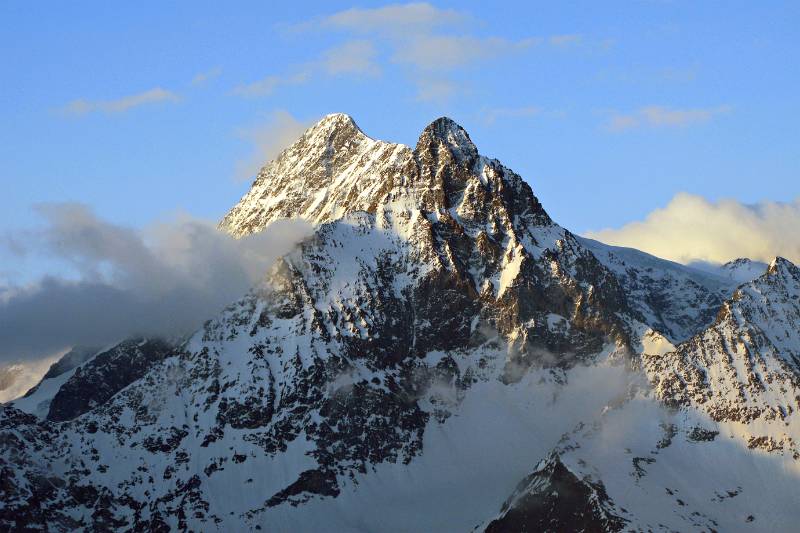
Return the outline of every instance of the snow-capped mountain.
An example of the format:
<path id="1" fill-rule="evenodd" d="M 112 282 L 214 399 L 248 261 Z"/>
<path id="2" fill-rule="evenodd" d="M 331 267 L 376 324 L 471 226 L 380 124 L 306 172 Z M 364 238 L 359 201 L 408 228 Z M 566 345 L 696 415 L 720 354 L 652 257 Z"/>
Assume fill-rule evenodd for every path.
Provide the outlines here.
<path id="1" fill-rule="evenodd" d="M 637 311 L 644 322 L 673 342 L 685 341 L 696 332 L 711 324 L 723 301 L 733 292 L 740 282 L 729 276 L 707 272 L 655 257 L 635 249 L 611 246 L 586 238 L 580 238 L 580 242 L 589 249 L 609 269 L 614 273 L 624 290 L 629 304 Z"/>
<path id="2" fill-rule="evenodd" d="M 800 420 L 796 413 L 800 408 L 800 293 L 800 269 L 784 258 L 776 258 L 762 276 L 738 288 L 731 298 L 724 303 L 714 324 L 665 355 L 643 355 L 643 364 L 658 396 L 669 406 L 697 406 L 718 422 L 723 422 L 748 442 L 748 447 L 782 452 L 800 460 Z"/>
<path id="3" fill-rule="evenodd" d="M 719 267 L 720 273 L 724 276 L 740 284 L 748 282 L 760 276 L 767 268 L 766 264 L 758 261 L 754 261 L 748 258 L 739 258 L 723 264 Z"/>
<path id="4" fill-rule="evenodd" d="M 734 280 L 577 237 L 551 220 L 526 181 L 496 160 L 481 156 L 467 133 L 450 119 L 440 118 L 425 128 L 414 148 L 370 139 L 344 114 L 326 116 L 260 172 L 252 188 L 219 224 L 236 237 L 251 234 L 284 217 L 302 218 L 317 224 L 315 234 L 273 265 L 260 283 L 179 346 L 155 340 L 129 340 L 94 354 L 75 367 L 43 380 L 29 395 L 0 410 L 0 524 L 5 528 L 232 531 L 447 531 L 790 530 L 800 515 L 793 503 L 799 465 L 795 450 L 800 317 L 797 267 L 778 259 L 763 276 L 736 289 Z"/>

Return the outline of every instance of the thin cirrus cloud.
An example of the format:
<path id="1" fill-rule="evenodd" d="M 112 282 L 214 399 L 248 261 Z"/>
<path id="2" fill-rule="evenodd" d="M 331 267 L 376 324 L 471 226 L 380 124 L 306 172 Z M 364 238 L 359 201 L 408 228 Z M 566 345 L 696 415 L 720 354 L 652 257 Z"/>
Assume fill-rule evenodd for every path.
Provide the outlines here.
<path id="1" fill-rule="evenodd" d="M 549 37 L 548 41 L 551 45 L 559 47 L 565 47 L 578 44 L 582 42 L 583 37 L 578 34 L 564 34 L 562 35 L 554 35 Z"/>
<path id="2" fill-rule="evenodd" d="M 432 35 L 420 35 L 408 40 L 404 45 L 397 48 L 393 55 L 393 60 L 399 63 L 405 63 L 423 70 L 445 70 L 463 67 L 469 64 L 517 52 L 539 43 L 539 39 L 531 38 L 515 41 L 497 37 L 481 38 L 470 36 Z"/>
<path id="3" fill-rule="evenodd" d="M 582 36 L 575 34 L 555 35 L 547 38 L 531 37 L 516 40 L 497 36 L 479 36 L 469 31 L 470 14 L 452 9 L 441 9 L 426 3 L 408 3 L 372 8 L 351 8 L 292 26 L 291 32 L 325 31 L 344 34 L 357 40 L 358 46 L 351 44 L 324 52 L 322 61 L 315 62 L 319 70 L 329 73 L 333 70 L 340 74 L 377 75 L 381 72 L 379 59 L 405 67 L 410 82 L 416 89 L 416 98 L 421 101 L 445 100 L 460 92 L 470 90 L 461 83 L 456 83 L 452 76 L 455 71 L 483 62 L 513 55 L 535 46 L 544 44 L 554 47 L 563 47 L 580 42 Z M 251 96 L 269 94 L 278 87 L 295 83 L 296 77 L 271 76 L 264 79 L 260 85 L 239 87 L 234 92 L 240 95 Z M 378 48 L 387 50 L 385 57 L 378 57 Z M 315 71 L 306 66 L 301 69 L 305 72 Z M 301 82 L 309 81 L 312 76 L 305 76 Z"/>
<path id="4" fill-rule="evenodd" d="M 417 90 L 416 95 L 417 100 L 423 102 L 443 101 L 450 98 L 461 89 L 456 83 L 450 80 L 441 78 L 433 78 L 422 76 L 416 78 L 414 82 Z"/>
<path id="5" fill-rule="evenodd" d="M 195 75 L 190 82 L 192 86 L 198 86 L 203 85 L 212 80 L 218 77 L 222 74 L 222 69 L 218 66 L 207 71 L 201 72 Z"/>
<path id="6" fill-rule="evenodd" d="M 543 112 L 540 108 L 533 106 L 523 106 L 525 107 L 503 108 L 495 108 L 489 109 L 484 112 L 484 119 L 485 123 L 490 125 L 495 123 L 498 119 L 519 118 L 530 117 L 538 115 Z"/>
<path id="7" fill-rule="evenodd" d="M 332 76 L 349 75 L 374 76 L 380 74 L 380 67 L 375 61 L 377 52 L 372 42 L 363 40 L 353 40 L 336 47 L 326 50 L 318 59 L 299 66 L 294 72 L 282 75 L 270 75 L 256 81 L 235 87 L 232 93 L 238 96 L 251 97 L 268 96 L 276 90 L 285 86 L 299 85 L 308 82 L 316 76 L 323 74 Z"/>
<path id="8" fill-rule="evenodd" d="M 78 116 L 98 112 L 108 114 L 116 114 L 123 113 L 132 109 L 143 106 L 166 102 L 179 102 L 181 97 L 174 92 L 158 87 L 146 91 L 126 96 L 112 100 L 94 100 L 78 99 L 71 102 L 62 108 L 62 112 L 68 115 L 73 115 Z"/>
<path id="9" fill-rule="evenodd" d="M 701 262 L 722 263 L 741 257 L 765 262 L 769 262 L 777 256 L 782 256 L 794 262 L 800 262 L 800 234 L 797 230 L 800 226 L 800 198 L 790 203 L 766 201 L 755 204 L 746 204 L 730 199 L 713 202 L 697 195 L 680 193 L 673 198 L 667 206 L 654 210 L 642 220 L 629 223 L 621 227 L 589 232 L 585 236 L 613 245 L 636 248 L 660 257 L 683 263 Z"/>
<path id="10" fill-rule="evenodd" d="M 323 55 L 319 64 L 329 75 L 351 74 L 362 75 L 376 75 L 380 73 L 380 68 L 375 61 L 377 54 L 377 50 L 372 42 L 364 40 L 354 40 L 337 47 L 327 50 Z"/>
<path id="11" fill-rule="evenodd" d="M 272 94 L 278 87 L 302 84 L 309 80 L 311 74 L 306 69 L 301 71 L 286 75 L 270 75 L 253 82 L 238 86 L 233 91 L 234 95 L 248 97 L 266 96 Z"/>
<path id="12" fill-rule="evenodd" d="M 631 113 L 613 115 L 607 124 L 607 130 L 615 132 L 619 132 L 639 128 L 655 128 L 682 127 L 694 124 L 705 123 L 721 115 L 731 112 L 731 106 L 725 105 L 709 108 L 698 108 L 680 109 L 654 105 L 643 107 Z"/>
<path id="13" fill-rule="evenodd" d="M 353 8 L 341 11 L 326 17 L 316 23 L 312 21 L 304 23 L 300 28 L 317 25 L 324 27 L 342 29 L 366 33 L 383 33 L 400 35 L 411 33 L 426 33 L 436 27 L 457 25 L 465 22 L 468 18 L 465 14 L 452 9 L 439 9 L 427 3 L 409 3 L 389 5 L 377 8 Z"/>

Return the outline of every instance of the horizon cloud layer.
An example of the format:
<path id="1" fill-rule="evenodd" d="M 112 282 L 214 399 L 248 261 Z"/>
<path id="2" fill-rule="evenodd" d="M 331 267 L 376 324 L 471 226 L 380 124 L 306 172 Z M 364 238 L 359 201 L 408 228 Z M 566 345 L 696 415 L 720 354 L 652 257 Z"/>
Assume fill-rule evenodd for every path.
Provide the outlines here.
<path id="1" fill-rule="evenodd" d="M 679 192 L 665 207 L 657 209 L 648 214 L 644 220 L 631 222 L 621 227 L 586 232 L 585 236 L 611 245 L 635 248 L 659 257 L 686 264 L 696 262 L 723 263 L 742 257 L 769 263 L 778 255 L 800 265 L 800 197 L 792 202 L 763 201 L 755 204 L 745 204 L 732 199 L 726 199 L 714 202 L 697 195 Z"/>

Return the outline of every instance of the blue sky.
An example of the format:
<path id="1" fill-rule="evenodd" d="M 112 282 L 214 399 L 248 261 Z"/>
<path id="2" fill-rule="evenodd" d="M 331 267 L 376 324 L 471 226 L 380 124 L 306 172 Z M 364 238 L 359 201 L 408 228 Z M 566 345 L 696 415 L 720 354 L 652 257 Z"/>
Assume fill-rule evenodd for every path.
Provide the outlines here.
<path id="1" fill-rule="evenodd" d="M 800 2 L 712 2 L 635 0 L 614 2 L 441 2 L 419 5 L 324 2 L 48 2 L 5 2 L 0 5 L 0 177 L 3 194 L 0 227 L 7 235 L 39 224 L 33 204 L 76 201 L 90 206 L 104 221 L 139 228 L 180 211 L 215 221 L 248 189 L 243 170 L 273 149 L 283 127 L 307 124 L 330 112 L 347 112 L 372 137 L 413 144 L 422 128 L 437 116 L 450 115 L 467 129 L 483 154 L 497 157 L 526 178 L 551 215 L 564 226 L 581 233 L 639 222 L 683 192 L 713 202 L 726 198 L 747 204 L 793 201 L 800 196 Z"/>

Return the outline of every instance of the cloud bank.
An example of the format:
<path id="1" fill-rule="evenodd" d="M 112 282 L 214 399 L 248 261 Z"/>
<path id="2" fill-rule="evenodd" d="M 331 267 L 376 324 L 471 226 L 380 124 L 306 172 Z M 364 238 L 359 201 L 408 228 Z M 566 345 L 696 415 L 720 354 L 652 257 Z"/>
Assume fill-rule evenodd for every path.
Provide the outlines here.
<path id="1" fill-rule="evenodd" d="M 651 212 L 644 220 L 630 223 L 620 228 L 586 232 L 586 236 L 609 244 L 636 248 L 660 257 L 683 263 L 698 261 L 722 263 L 742 256 L 769 263 L 776 256 L 781 256 L 800 264 L 800 198 L 791 203 L 773 202 L 766 201 L 750 205 L 731 200 L 712 202 L 696 195 L 681 193 L 673 198 L 667 206 Z"/>
<path id="2" fill-rule="evenodd" d="M 78 204 L 50 204 L 37 207 L 46 222 L 44 230 L 32 231 L 16 242 L 25 242 L 22 253 L 51 255 L 69 264 L 78 273 L 77 280 L 49 276 L 26 286 L 0 287 L 0 362 L 30 360 L 73 345 L 103 345 L 132 335 L 169 336 L 189 333 L 246 292 L 263 274 L 273 261 L 311 233 L 310 225 L 302 222 L 286 221 L 273 224 L 261 233 L 238 241 L 217 230 L 211 222 L 185 217 L 139 231 L 100 220 L 85 206 Z"/>

